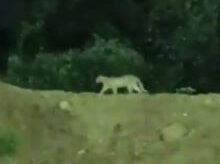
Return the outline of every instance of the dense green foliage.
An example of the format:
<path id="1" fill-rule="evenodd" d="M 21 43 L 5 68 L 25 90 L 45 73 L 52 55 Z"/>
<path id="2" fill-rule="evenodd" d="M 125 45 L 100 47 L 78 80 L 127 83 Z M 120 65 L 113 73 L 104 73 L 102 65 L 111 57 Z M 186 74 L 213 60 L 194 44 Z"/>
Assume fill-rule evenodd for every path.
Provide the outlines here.
<path id="1" fill-rule="evenodd" d="M 88 48 L 83 51 L 71 50 L 61 53 L 57 53 L 55 57 L 53 53 L 39 53 L 33 61 L 24 61 L 18 56 L 12 56 L 9 58 L 8 79 L 11 83 L 14 83 L 25 87 L 45 89 L 59 89 L 79 91 L 86 90 L 96 90 L 95 78 L 100 74 L 107 75 L 120 75 L 132 73 L 141 77 L 144 78 L 144 73 L 151 68 L 147 66 L 140 54 L 139 54 L 133 49 L 127 46 L 120 43 L 116 40 L 109 40 L 107 41 L 101 38 L 96 37 L 96 41 L 94 45 Z"/>
<path id="2" fill-rule="evenodd" d="M 120 55 L 110 62 L 112 67 L 107 66 L 106 62 L 109 60 L 105 51 L 101 58 L 97 53 L 96 59 L 92 59 L 87 53 L 94 53 L 91 47 L 96 47 L 96 41 L 93 36 L 96 34 L 110 42 L 118 38 L 118 44 L 125 44 L 130 50 L 126 53 L 128 60 L 131 51 L 137 53 L 137 60 L 142 57 L 146 64 L 140 65 L 143 69 L 136 72 L 144 79 L 145 85 L 149 86 L 151 91 L 173 91 L 177 88 L 190 86 L 197 89 L 199 92 L 220 91 L 220 79 L 216 76 L 219 71 L 220 58 L 218 53 L 220 45 L 219 17 L 220 11 L 220 2 L 212 0 L 161 0 L 157 1 L 149 0 L 124 0 L 120 1 L 112 0 L 97 0 L 93 1 L 87 0 L 57 0 L 53 1 L 49 0 L 32 0 L 28 1 L 20 0 L 20 6 L 15 10 L 21 14 L 18 18 L 5 29 L 2 22 L 0 25 L 0 37 L 4 38 L 3 33 L 8 34 L 8 38 L 14 33 L 15 42 L 8 40 L 8 45 L 12 42 L 11 46 L 1 46 L 0 50 L 2 53 L 0 61 L 5 63 L 7 58 L 10 54 L 6 49 L 10 49 L 13 53 L 19 55 L 20 64 L 26 63 L 24 67 L 28 67 L 28 62 L 34 61 L 46 64 L 50 59 L 50 63 L 59 59 L 59 67 L 66 56 L 71 56 L 71 62 L 75 61 L 74 68 L 74 73 L 80 75 L 81 84 L 72 77 L 71 84 L 76 86 L 72 88 L 65 83 L 56 82 L 54 86 L 49 84 L 42 78 L 34 75 L 34 81 L 27 85 L 25 80 L 19 84 L 31 87 L 44 88 L 60 88 L 81 90 L 94 89 L 90 81 L 97 73 L 102 72 L 108 75 L 115 75 L 122 74 L 126 72 L 132 73 L 133 68 L 122 68 L 129 66 L 123 60 Z M 97 65 L 98 60 L 102 60 L 108 69 Z M 47 66 L 46 72 L 55 69 L 53 64 Z M 38 54 L 50 54 L 52 59 L 45 58 Z M 15 67 L 10 60 L 8 73 Z M 113 47 L 114 51 L 121 51 L 121 47 Z M 69 49 L 73 49 L 72 55 L 66 55 Z M 23 75 L 15 73 L 17 78 L 21 80 Z M 98 52 L 103 53 L 100 47 Z M 56 72 L 54 77 L 59 77 Z M 39 68 L 39 72 L 44 70 Z M 85 84 L 85 80 L 90 84 Z M 33 70 L 31 67 L 27 70 Z"/>

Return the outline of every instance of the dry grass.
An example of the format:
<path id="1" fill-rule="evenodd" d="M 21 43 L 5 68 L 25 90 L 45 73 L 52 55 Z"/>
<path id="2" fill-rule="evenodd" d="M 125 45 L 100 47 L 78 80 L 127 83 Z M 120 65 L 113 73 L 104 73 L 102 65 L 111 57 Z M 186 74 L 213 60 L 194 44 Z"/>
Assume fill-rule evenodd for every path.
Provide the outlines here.
<path id="1" fill-rule="evenodd" d="M 219 118 L 220 112 L 219 108 L 220 104 L 220 96 L 215 94 L 191 96 L 176 94 L 170 94 L 142 95 L 135 94 L 129 95 L 116 95 L 100 96 L 94 93 L 85 93 L 77 94 L 58 91 L 34 91 L 25 89 L 21 89 L 4 83 L 0 83 L 0 124 L 6 126 L 16 129 L 23 140 L 20 150 L 16 156 L 7 159 L 3 159 L 5 164 L 9 163 L 24 164 L 70 164 L 74 163 L 83 164 L 126 164 L 144 164 L 148 163 L 153 164 L 189 164 L 208 163 L 217 164 L 220 160 L 219 154 L 220 150 L 220 144 L 219 140 L 220 136 L 219 127 L 220 123 Z M 160 140 L 160 130 L 172 123 L 178 123 L 186 127 L 189 132 L 187 136 L 176 141 L 168 142 Z M 70 104 L 71 110 L 67 111 L 60 109 L 59 104 L 62 100 Z"/>

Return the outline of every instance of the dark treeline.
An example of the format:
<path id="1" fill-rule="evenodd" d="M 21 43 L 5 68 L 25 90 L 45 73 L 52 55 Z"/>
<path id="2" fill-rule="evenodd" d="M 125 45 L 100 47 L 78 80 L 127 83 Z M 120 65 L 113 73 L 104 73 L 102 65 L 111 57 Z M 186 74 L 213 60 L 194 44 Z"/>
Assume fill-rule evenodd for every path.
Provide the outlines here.
<path id="1" fill-rule="evenodd" d="M 175 91 L 175 88 L 191 86 L 201 92 L 220 92 L 220 79 L 218 75 L 220 71 L 220 29 L 219 25 L 220 1 L 209 0 L 121 0 L 10 0 L 0 0 L 0 70 L 8 76 L 11 81 L 28 87 L 39 88 L 47 88 L 52 85 L 41 86 L 46 83 L 44 78 L 40 80 L 41 76 L 34 76 L 42 63 L 47 65 L 46 71 L 51 70 L 56 67 L 56 72 L 60 72 L 66 65 L 63 58 L 69 54 L 69 73 L 65 72 L 65 76 L 69 83 L 58 82 L 51 88 L 81 90 L 94 90 L 95 88 L 92 82 L 98 73 L 104 73 L 108 75 L 119 75 L 125 73 L 133 73 L 140 76 L 149 90 L 153 91 L 164 91 L 169 92 Z M 138 62 L 132 65 L 130 69 L 123 61 L 125 53 L 137 54 Z M 58 75 L 54 73 L 52 78 L 46 82 L 54 81 Z M 107 55 L 115 52 L 114 61 Z M 143 60 L 142 65 L 137 66 L 135 64 Z M 46 56 L 44 60 L 49 60 L 50 62 L 43 61 L 42 56 Z M 117 64 L 121 66 L 124 64 L 124 68 L 114 66 Z M 74 87 L 68 87 L 72 83 L 76 83 Z M 32 72 L 26 73 L 28 67 Z M 15 62 L 14 54 L 18 57 Z M 53 55 L 49 59 L 47 54 Z M 52 72 L 45 73 L 45 77 Z M 103 56 L 98 53 L 108 54 Z M 131 59 L 126 59 L 128 64 Z M 54 62 L 55 59 L 62 62 Z M 63 73 L 60 79 L 64 79 Z M 92 54 L 97 57 L 91 58 Z M 102 66 L 101 61 L 106 65 Z M 84 59 L 79 55 L 84 55 Z M 30 69 L 34 65 L 36 67 Z"/>

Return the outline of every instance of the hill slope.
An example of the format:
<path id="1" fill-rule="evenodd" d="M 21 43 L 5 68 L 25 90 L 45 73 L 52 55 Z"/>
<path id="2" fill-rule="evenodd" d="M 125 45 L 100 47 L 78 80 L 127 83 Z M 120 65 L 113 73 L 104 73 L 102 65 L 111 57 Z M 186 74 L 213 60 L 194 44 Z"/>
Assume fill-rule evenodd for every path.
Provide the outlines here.
<path id="1" fill-rule="evenodd" d="M 191 96 L 176 94 L 166 94 L 146 95 L 142 94 L 120 95 L 112 95 L 100 96 L 94 93 L 85 93 L 75 94 L 70 92 L 56 91 L 34 91 L 26 89 L 22 89 L 5 83 L 0 83 L 0 125 L 15 129 L 22 139 L 20 148 L 17 155 L 7 158 L 0 158 L 0 162 L 18 164 L 71 164 L 75 163 L 82 164 L 137 164 L 144 164 L 148 163 L 153 164 L 189 164 L 208 163 L 217 164 L 220 160 L 219 154 L 220 150 L 220 144 L 219 140 L 220 136 L 219 127 L 220 123 L 219 119 L 220 111 L 220 96 L 215 94 Z"/>

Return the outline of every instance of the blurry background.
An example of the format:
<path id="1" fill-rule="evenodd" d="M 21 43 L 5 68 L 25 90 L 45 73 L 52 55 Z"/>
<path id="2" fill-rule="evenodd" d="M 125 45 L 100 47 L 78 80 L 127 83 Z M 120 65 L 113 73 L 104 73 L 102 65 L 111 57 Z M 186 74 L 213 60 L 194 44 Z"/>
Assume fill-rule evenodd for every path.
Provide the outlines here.
<path id="1" fill-rule="evenodd" d="M 151 92 L 174 92 L 176 88 L 190 86 L 203 93 L 208 92 L 220 92 L 220 78 L 219 74 L 220 70 L 220 26 L 219 28 L 220 1 L 210 0 L 104 0 L 0 0 L 0 64 L 1 78 L 11 83 L 25 87 L 43 89 L 59 89 L 75 91 L 97 91 L 97 86 L 94 79 L 98 74 L 102 74 L 110 76 L 117 76 L 125 74 L 134 74 L 140 77 L 147 89 Z"/>

